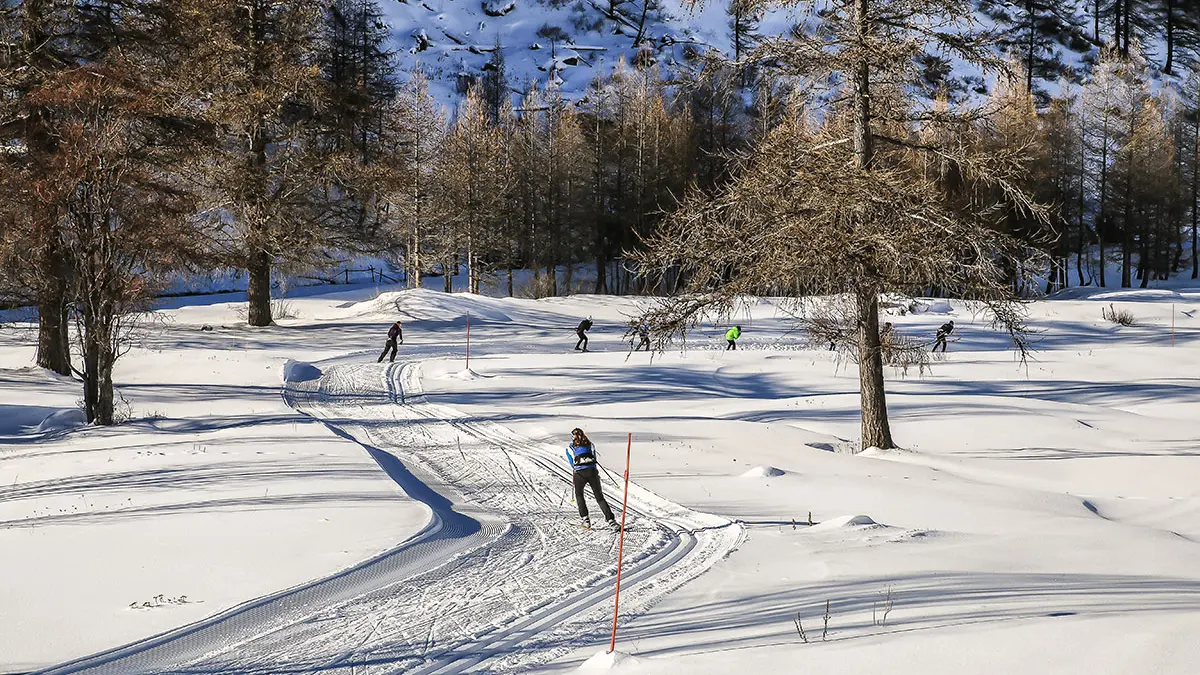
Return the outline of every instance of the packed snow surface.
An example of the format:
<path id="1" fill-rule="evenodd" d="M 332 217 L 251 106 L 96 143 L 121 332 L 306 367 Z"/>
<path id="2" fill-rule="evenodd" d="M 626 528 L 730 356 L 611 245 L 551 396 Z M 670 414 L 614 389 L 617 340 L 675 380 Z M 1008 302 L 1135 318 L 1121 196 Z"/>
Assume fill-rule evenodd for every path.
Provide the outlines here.
<path id="1" fill-rule="evenodd" d="M 688 350 L 631 354 L 624 327 L 649 299 L 582 296 L 531 301 L 368 286 L 289 297 L 297 315 L 265 330 L 244 327 L 229 296 L 176 299 L 118 365 L 116 378 L 133 418 L 120 427 L 38 430 L 44 419 L 76 405 L 78 384 L 34 369 L 29 328 L 18 324 L 0 329 L 0 672 L 132 672 L 289 673 L 575 672 L 609 644 L 615 535 L 577 527 L 562 450 L 577 425 L 595 441 L 609 503 L 620 504 L 627 434 L 632 433 L 631 480 L 618 649 L 637 659 L 590 662 L 608 672 L 673 673 L 789 672 L 799 664 L 815 672 L 944 674 L 1099 673 L 1193 675 L 1200 658 L 1200 421 L 1200 289 L 1180 283 L 1166 290 L 1075 291 L 1029 306 L 1038 352 L 1021 364 L 983 316 L 953 300 L 945 313 L 888 313 L 897 330 L 929 343 L 939 325 L 954 318 L 958 341 L 920 378 L 887 372 L 892 431 L 902 449 L 853 452 L 859 429 L 857 372 L 833 353 L 807 349 L 773 299 L 756 300 L 737 318 L 751 349 L 721 352 L 727 320 L 706 324 L 689 337 Z M 376 364 L 389 324 L 403 320 L 406 339 L 395 364 Z M 589 354 L 573 352 L 575 325 L 590 314 L 595 322 Z M 1118 330 L 1100 314 L 1111 306 L 1134 313 L 1137 325 Z M 471 375 L 464 378 L 467 314 L 471 324 Z M 742 476 L 771 467 L 784 473 L 763 481 Z"/>

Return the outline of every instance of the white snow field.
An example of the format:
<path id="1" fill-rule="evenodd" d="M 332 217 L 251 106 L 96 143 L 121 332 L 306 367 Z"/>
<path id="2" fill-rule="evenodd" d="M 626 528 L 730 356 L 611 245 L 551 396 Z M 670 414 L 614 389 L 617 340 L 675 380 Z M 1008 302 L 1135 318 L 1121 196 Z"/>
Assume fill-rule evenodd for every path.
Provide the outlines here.
<path id="1" fill-rule="evenodd" d="M 117 368 L 134 420 L 114 429 L 76 428 L 68 413 L 78 396 L 76 384 L 35 371 L 26 330 L 0 329 L 0 672 L 179 673 L 728 673 L 733 672 L 956 673 L 1196 673 L 1200 651 L 1200 289 L 1081 291 L 1030 306 L 1040 349 L 1022 365 L 982 318 L 959 303 L 927 303 L 931 312 L 888 317 L 900 331 L 924 337 L 952 317 L 958 339 L 927 375 L 889 373 L 889 405 L 899 450 L 856 453 L 857 372 L 828 352 L 808 350 L 772 300 L 756 301 L 736 320 L 745 330 L 737 352 L 723 352 L 724 322 L 692 334 L 686 351 L 630 354 L 622 324 L 648 299 L 580 296 L 532 302 L 370 287 L 290 299 L 296 317 L 262 331 L 238 326 L 237 307 L 219 296 L 176 301 Z M 618 654 L 606 656 L 616 558 L 615 534 L 578 528 L 562 448 L 576 425 L 597 441 L 609 503 L 620 505 L 626 433 L 634 434 Z M 387 325 L 403 319 L 406 339 L 395 364 L 375 364 Z M 575 323 L 593 316 L 591 354 L 573 353 Z M 1109 305 L 1134 312 L 1138 324 L 1121 328 L 1100 318 Z M 466 313 L 471 312 L 471 361 L 465 362 Z"/>

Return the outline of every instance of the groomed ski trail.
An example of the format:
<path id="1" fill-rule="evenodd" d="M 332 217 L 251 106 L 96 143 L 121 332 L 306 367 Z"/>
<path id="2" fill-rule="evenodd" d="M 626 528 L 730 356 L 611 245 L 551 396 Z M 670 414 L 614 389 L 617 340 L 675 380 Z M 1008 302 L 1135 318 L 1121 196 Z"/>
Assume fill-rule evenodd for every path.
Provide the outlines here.
<path id="1" fill-rule="evenodd" d="M 427 401 L 421 387 L 419 362 L 385 366 L 338 361 L 316 365 L 321 377 L 286 383 L 284 395 L 289 404 L 363 446 L 406 492 L 429 507 L 432 518 L 424 530 L 391 551 L 334 576 L 244 604 L 209 619 L 134 644 L 45 671 L 49 673 L 190 673 L 262 675 L 309 673 L 418 673 L 423 675 L 515 671 L 550 660 L 575 648 L 604 641 L 616 567 L 616 533 L 578 528 L 570 493 L 570 473 L 558 447 L 539 443 L 500 426 Z M 741 526 L 719 517 L 692 511 L 631 483 L 621 606 L 623 619 L 642 611 L 665 594 L 696 577 L 737 547 L 744 533 Z M 622 491 L 607 479 L 604 492 L 617 511 Z M 600 448 L 602 460 L 619 469 L 619 448 Z"/>

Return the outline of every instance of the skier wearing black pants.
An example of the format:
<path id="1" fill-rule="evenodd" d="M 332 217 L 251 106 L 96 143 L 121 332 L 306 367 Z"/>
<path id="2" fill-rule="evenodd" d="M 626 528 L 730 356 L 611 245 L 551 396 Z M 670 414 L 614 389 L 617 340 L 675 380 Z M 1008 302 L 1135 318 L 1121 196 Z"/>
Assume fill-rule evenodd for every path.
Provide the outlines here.
<path id="1" fill-rule="evenodd" d="M 933 347 L 931 351 L 937 353 L 939 345 L 941 348 L 943 353 L 945 353 L 947 348 L 947 338 L 953 331 L 955 327 L 953 321 L 949 321 L 948 323 L 944 324 L 937 330 Z"/>
<path id="2" fill-rule="evenodd" d="M 585 487 L 590 485 L 594 497 L 604 516 L 608 527 L 617 527 L 613 513 L 603 495 L 599 472 L 599 467 L 594 446 L 581 429 L 577 428 L 572 430 L 573 440 L 566 450 L 566 454 L 573 471 L 573 482 L 575 499 L 583 527 L 590 528 L 591 524 L 585 498 Z"/>
<path id="3" fill-rule="evenodd" d="M 576 332 L 579 338 L 574 350 L 588 352 L 588 338 L 585 331 L 589 331 L 593 324 L 590 317 L 581 322 L 577 328 Z"/>
<path id="4" fill-rule="evenodd" d="M 387 340 L 385 347 L 377 362 L 381 363 L 385 357 L 387 357 L 390 351 L 390 362 L 394 362 L 397 352 L 397 339 L 401 344 L 403 343 L 402 330 L 402 325 L 400 321 L 397 321 L 389 328 Z"/>
<path id="5" fill-rule="evenodd" d="M 644 347 L 648 353 L 651 349 L 651 343 L 649 335 L 649 326 L 643 324 L 638 327 L 637 332 L 639 339 L 639 341 L 634 351 L 639 351 Z"/>

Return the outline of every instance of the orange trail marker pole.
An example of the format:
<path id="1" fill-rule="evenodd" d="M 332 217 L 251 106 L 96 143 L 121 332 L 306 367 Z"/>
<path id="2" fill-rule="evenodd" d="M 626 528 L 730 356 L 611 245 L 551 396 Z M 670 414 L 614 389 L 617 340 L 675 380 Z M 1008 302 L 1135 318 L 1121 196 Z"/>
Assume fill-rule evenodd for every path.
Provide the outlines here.
<path id="1" fill-rule="evenodd" d="M 470 371 L 469 370 L 470 346 L 470 315 L 469 310 L 466 315 L 466 370 Z"/>
<path id="2" fill-rule="evenodd" d="M 1175 305 L 1173 302 L 1172 306 L 1171 329 L 1171 342 L 1173 348 L 1175 345 Z"/>
<path id="3" fill-rule="evenodd" d="M 619 537 L 618 566 L 616 580 L 616 588 L 614 600 L 614 613 L 609 653 L 615 652 L 615 645 L 617 626 L 622 565 L 623 561 L 623 542 L 625 527 L 625 517 L 627 509 L 630 459 L 631 455 L 631 444 L 632 434 L 630 433 L 627 440 L 627 458 L 624 476 L 624 493 L 623 497 L 621 527 Z"/>

